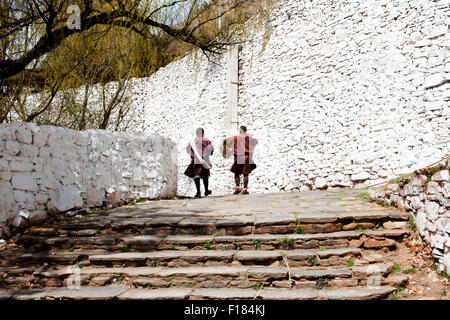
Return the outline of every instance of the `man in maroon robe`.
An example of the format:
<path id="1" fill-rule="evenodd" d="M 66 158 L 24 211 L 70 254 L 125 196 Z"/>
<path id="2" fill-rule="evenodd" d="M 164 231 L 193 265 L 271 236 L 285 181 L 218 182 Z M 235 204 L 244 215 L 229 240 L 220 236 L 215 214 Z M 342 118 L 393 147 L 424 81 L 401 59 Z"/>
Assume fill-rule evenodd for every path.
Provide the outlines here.
<path id="1" fill-rule="evenodd" d="M 238 194 L 242 192 L 242 194 L 248 194 L 249 174 L 256 168 L 256 164 L 253 161 L 253 155 L 255 147 L 258 143 L 257 139 L 253 138 L 247 134 L 247 129 L 245 126 L 241 126 L 239 130 L 239 135 L 225 139 L 223 142 L 224 146 L 223 150 L 231 149 L 233 153 L 234 158 L 234 162 L 230 170 L 235 176 L 235 182 L 236 184 L 234 194 Z M 243 175 L 244 190 L 241 190 L 240 185 L 240 175 Z"/>
<path id="2" fill-rule="evenodd" d="M 196 131 L 196 137 L 193 143 L 202 159 L 198 159 L 195 154 L 192 148 L 191 143 L 187 146 L 186 151 L 191 157 L 191 162 L 185 172 L 185 175 L 189 177 L 194 179 L 195 184 L 197 192 L 195 197 L 199 198 L 201 197 L 200 186 L 200 179 L 204 180 L 203 181 L 205 192 L 205 196 L 209 195 L 213 192 L 208 189 L 210 169 L 205 168 L 205 166 L 201 163 L 205 162 L 207 163 L 207 167 L 211 167 L 209 156 L 213 154 L 214 150 L 213 146 L 210 140 L 204 137 L 204 132 L 203 128 L 198 128 Z"/>

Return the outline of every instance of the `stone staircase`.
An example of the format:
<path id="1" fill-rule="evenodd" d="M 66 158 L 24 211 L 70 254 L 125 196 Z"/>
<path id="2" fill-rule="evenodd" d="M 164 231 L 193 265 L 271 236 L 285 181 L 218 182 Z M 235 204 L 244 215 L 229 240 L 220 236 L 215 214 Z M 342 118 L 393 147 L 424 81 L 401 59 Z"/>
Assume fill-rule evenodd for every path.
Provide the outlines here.
<path id="1" fill-rule="evenodd" d="M 43 226 L 30 228 L 14 238 L 15 244 L 0 253 L 0 299 L 294 299 L 384 299 L 407 281 L 407 277 L 390 274 L 393 265 L 388 256 L 409 232 L 405 216 L 396 211 L 365 202 L 358 196 L 362 191 L 348 190 L 337 192 L 314 192 L 283 194 L 218 197 L 202 199 L 149 202 L 81 216 L 66 216 Z M 78 279 L 81 289 L 68 289 Z"/>

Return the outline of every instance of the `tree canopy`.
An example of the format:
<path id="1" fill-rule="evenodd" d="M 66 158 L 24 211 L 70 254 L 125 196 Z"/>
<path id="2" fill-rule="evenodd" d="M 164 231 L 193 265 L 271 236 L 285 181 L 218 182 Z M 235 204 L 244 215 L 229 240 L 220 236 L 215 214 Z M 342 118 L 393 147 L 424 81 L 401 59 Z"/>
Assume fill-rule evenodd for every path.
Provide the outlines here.
<path id="1" fill-rule="evenodd" d="M 270 1 L 249 0 L 29 0 L 0 0 L 0 122 L 31 121 L 41 124 L 61 125 L 78 129 L 110 127 L 110 116 L 126 97 L 120 91 L 126 90 L 126 81 L 132 77 L 146 77 L 176 58 L 196 49 L 209 56 L 224 52 L 229 45 L 239 42 L 240 26 L 256 13 L 263 11 Z M 117 98 L 103 104 L 104 110 L 90 110 L 89 105 L 89 95 L 95 85 L 101 85 L 105 91 L 109 81 L 118 81 L 117 91 L 103 95 Z M 85 87 L 85 100 L 77 103 L 72 89 Z M 30 104 L 27 94 L 39 91 L 41 99 Z M 56 107 L 54 97 L 63 90 L 65 99 Z"/>

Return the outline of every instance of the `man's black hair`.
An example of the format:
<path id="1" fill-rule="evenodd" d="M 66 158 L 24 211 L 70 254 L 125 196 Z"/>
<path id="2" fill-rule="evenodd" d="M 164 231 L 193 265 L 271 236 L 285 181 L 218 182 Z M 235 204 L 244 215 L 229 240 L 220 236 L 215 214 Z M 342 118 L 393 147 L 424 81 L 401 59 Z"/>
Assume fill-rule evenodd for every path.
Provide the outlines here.
<path id="1" fill-rule="evenodd" d="M 200 136 L 204 134 L 204 129 L 202 128 L 198 128 L 196 131 L 196 136 Z"/>
<path id="2" fill-rule="evenodd" d="M 247 132 L 247 130 L 246 126 L 241 126 L 240 129 L 241 130 L 245 133 Z"/>

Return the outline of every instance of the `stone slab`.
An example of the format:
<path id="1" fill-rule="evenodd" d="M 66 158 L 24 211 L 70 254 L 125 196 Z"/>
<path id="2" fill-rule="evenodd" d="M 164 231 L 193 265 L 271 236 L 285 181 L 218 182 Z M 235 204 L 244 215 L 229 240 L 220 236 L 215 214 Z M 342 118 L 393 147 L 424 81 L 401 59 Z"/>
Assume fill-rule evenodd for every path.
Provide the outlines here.
<path id="1" fill-rule="evenodd" d="M 385 211 L 368 211 L 366 212 L 347 212 L 339 213 L 339 220 L 374 220 L 383 219 L 389 217 L 389 213 Z"/>
<path id="2" fill-rule="evenodd" d="M 297 216 L 297 221 L 301 223 L 332 223 L 337 221 L 338 220 L 338 216 L 337 214 L 325 213 L 299 213 Z"/>
<path id="3" fill-rule="evenodd" d="M 281 259 L 282 257 L 281 253 L 277 251 L 238 251 L 236 254 L 236 259 L 239 261 L 267 261 L 267 260 L 271 261 Z"/>
<path id="4" fill-rule="evenodd" d="M 273 225 L 279 225 L 295 223 L 298 222 L 293 214 L 282 215 L 277 214 L 259 214 L 261 215 L 257 215 L 254 224 L 257 227 Z"/>
<path id="5" fill-rule="evenodd" d="M 118 298 L 120 300 L 183 300 L 187 299 L 190 295 L 193 289 L 185 288 L 171 288 L 169 289 L 132 289 L 125 292 L 119 295 Z"/>
<path id="6" fill-rule="evenodd" d="M 284 279 L 287 275 L 287 269 L 283 267 L 255 267 L 248 270 L 248 277 L 251 278 L 264 278 L 265 280 L 274 279 Z"/>
<path id="7" fill-rule="evenodd" d="M 330 269 L 290 269 L 290 273 L 292 278 L 297 279 L 306 279 L 329 278 L 333 278 L 337 277 L 344 278 L 348 278 L 352 276 L 352 272 L 350 270 Z"/>
<path id="8" fill-rule="evenodd" d="M 310 289 L 276 289 L 266 288 L 260 291 L 258 296 L 264 300 L 312 300 L 318 298 L 318 290 Z"/>
<path id="9" fill-rule="evenodd" d="M 253 225 L 255 220 L 256 219 L 252 216 L 229 216 L 231 217 L 226 217 L 218 219 L 216 223 L 216 227 L 235 227 Z"/>
<path id="10" fill-rule="evenodd" d="M 48 297 L 56 299 L 82 300 L 110 300 L 115 298 L 128 290 L 128 287 L 122 286 L 105 286 L 101 287 L 82 287 L 78 290 L 79 289 L 73 289 L 61 288 L 55 289 L 48 293 Z"/>
<path id="11" fill-rule="evenodd" d="M 145 262 L 147 258 L 148 254 L 147 253 L 135 252 L 128 252 L 124 253 L 109 254 L 103 255 L 93 255 L 89 256 L 89 260 L 93 263 L 106 262 L 119 262 L 123 261 L 136 262 Z"/>
<path id="12" fill-rule="evenodd" d="M 12 296 L 12 299 L 17 300 L 32 300 L 41 299 L 45 298 L 50 291 L 50 289 L 46 288 L 42 289 L 38 289 L 22 290 L 16 293 Z"/>
<path id="13" fill-rule="evenodd" d="M 252 289 L 233 289 L 223 288 L 217 289 L 201 288 L 197 288 L 192 291 L 190 298 L 194 300 L 200 299 L 221 300 L 230 300 L 243 299 L 247 300 L 254 299 L 254 298 L 258 292 Z"/>
<path id="14" fill-rule="evenodd" d="M 177 268 L 173 268 L 165 269 L 158 273 L 158 276 L 164 277 L 179 276 L 192 277 L 196 277 L 208 275 L 215 275 L 224 276 L 237 277 L 242 274 L 246 272 L 249 268 L 237 267 L 226 267 L 221 266 L 217 267 L 195 267 Z"/>
<path id="15" fill-rule="evenodd" d="M 318 295 L 318 299 L 323 300 L 366 300 L 379 299 L 385 297 L 391 293 L 395 291 L 395 288 L 389 287 L 380 287 L 378 288 L 363 288 L 347 289 L 325 290 L 320 290 Z"/>

